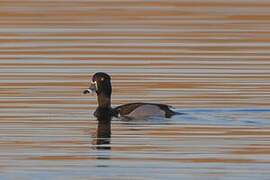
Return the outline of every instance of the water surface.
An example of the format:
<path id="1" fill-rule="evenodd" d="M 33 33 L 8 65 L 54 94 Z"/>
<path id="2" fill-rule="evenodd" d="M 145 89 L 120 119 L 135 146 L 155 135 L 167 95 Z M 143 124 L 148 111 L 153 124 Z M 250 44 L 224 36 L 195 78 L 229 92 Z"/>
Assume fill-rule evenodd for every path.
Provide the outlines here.
<path id="1" fill-rule="evenodd" d="M 0 4 L 0 98 L 0 179 L 165 179 L 269 179 L 270 173 L 269 141 L 270 137 L 269 119 L 270 111 L 270 25 L 269 2 L 264 0 L 206 1 L 201 2 L 193 0 L 152 1 L 128 0 L 121 1 L 63 0 L 52 1 L 2 0 Z M 114 105 L 139 101 L 172 104 L 175 110 L 186 114 L 168 119 L 151 118 L 146 120 L 126 121 L 113 119 L 111 125 L 98 123 L 92 114 L 96 106 L 95 96 L 86 96 L 81 93 L 89 84 L 90 75 L 98 71 L 103 71 L 112 75 Z M 111 129 L 111 137 L 106 133 Z"/>

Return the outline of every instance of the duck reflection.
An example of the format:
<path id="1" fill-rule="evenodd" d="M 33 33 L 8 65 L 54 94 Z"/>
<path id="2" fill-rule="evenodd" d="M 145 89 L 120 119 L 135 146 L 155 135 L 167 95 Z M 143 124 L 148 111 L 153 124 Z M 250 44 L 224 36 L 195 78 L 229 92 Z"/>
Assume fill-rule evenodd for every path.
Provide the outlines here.
<path id="1" fill-rule="evenodd" d="M 111 148 L 110 144 L 111 132 L 111 121 L 112 117 L 109 112 L 106 112 L 106 111 L 98 116 L 97 115 L 98 126 L 97 124 L 96 137 L 95 142 L 93 142 L 94 145 L 98 145 L 96 147 L 96 149 L 105 149 L 110 150 Z"/>

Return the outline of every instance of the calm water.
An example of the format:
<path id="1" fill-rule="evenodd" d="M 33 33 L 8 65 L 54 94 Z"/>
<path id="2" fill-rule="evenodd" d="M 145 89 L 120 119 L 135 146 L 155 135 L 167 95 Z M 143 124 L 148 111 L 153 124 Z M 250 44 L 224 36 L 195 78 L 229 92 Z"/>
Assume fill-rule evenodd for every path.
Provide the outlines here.
<path id="1" fill-rule="evenodd" d="M 158 1 L 125 0 L 121 1 L 61 0 L 52 1 L 0 0 L 0 164 L 0 179 L 181 179 L 270 179 L 270 31 L 270 2 L 265 0 L 205 1 L 162 0 Z M 111 124 L 99 124 L 92 114 L 96 106 L 95 96 L 86 96 L 81 93 L 89 84 L 90 75 L 98 71 L 103 71 L 112 75 L 114 105 L 138 101 L 167 103 L 174 106 L 176 110 L 186 114 L 168 119 L 153 118 L 133 121 L 124 121 L 114 118 Z"/>

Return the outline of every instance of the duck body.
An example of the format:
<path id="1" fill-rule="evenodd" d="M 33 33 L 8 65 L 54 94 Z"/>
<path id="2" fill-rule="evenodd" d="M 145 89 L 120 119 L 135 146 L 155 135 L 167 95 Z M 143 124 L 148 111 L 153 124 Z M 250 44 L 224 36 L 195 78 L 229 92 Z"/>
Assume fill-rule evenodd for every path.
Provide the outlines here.
<path id="1" fill-rule="evenodd" d="M 84 93 L 85 94 L 92 92 L 96 92 L 97 96 L 98 104 L 98 106 L 94 114 L 97 117 L 108 116 L 117 117 L 132 118 L 132 119 L 148 117 L 152 116 L 157 117 L 162 117 L 169 118 L 174 115 L 177 114 L 181 114 L 171 110 L 171 106 L 165 105 L 167 104 L 147 103 L 140 102 L 136 103 L 131 103 L 118 106 L 114 108 L 111 107 L 111 96 L 112 90 L 111 83 L 111 79 L 109 75 L 105 73 L 101 72 L 100 72 L 93 75 L 89 89 L 85 90 Z"/>
<path id="2" fill-rule="evenodd" d="M 115 113 L 118 117 L 122 117 L 139 118 L 144 117 L 155 116 L 169 118 L 177 113 L 173 111 L 172 111 L 170 106 L 164 104 L 148 103 L 144 103 L 138 102 L 140 103 L 131 103 L 118 106 L 114 108 Z"/>

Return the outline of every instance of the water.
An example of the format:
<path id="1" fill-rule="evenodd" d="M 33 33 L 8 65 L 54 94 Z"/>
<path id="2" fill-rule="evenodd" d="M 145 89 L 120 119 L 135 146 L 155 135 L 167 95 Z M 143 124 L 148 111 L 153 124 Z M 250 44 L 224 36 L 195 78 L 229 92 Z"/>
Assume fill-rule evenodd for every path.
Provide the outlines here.
<path id="1" fill-rule="evenodd" d="M 13 1 L 0 1 L 0 130 L 0 179 L 166 179 L 269 179 L 270 175 L 270 123 L 269 119 L 270 111 L 270 49 L 269 2 L 264 0 L 254 1 L 184 1 L 75 1 Z M 86 96 L 81 93 L 89 84 L 90 75 L 98 71 L 103 71 L 112 75 L 113 91 L 113 105 L 142 101 L 174 105 L 176 111 L 186 113 L 169 119 L 151 118 L 142 120 L 128 121 L 113 119 L 111 124 L 99 124 L 92 114 L 96 106 L 95 96 Z"/>
<path id="2" fill-rule="evenodd" d="M 1 121 L 1 163 L 2 167 L 1 176 L 8 178 L 19 178 L 32 179 L 44 178 L 69 179 L 100 178 L 125 179 L 131 177 L 135 179 L 147 178 L 152 179 L 177 178 L 206 179 L 227 178 L 244 179 L 248 177 L 263 179 L 269 178 L 269 138 L 270 134 L 269 123 L 270 110 L 217 109 L 184 109 L 185 115 L 177 116 L 171 119 L 154 119 L 130 121 L 122 121 L 114 118 L 111 125 L 111 138 L 105 133 L 109 131 L 108 124 L 102 124 L 97 128 L 98 124 L 92 116 L 78 115 L 75 109 L 68 119 L 65 115 L 57 117 L 46 117 L 41 115 L 36 117 L 24 117 L 19 118 L 11 117 Z"/>

